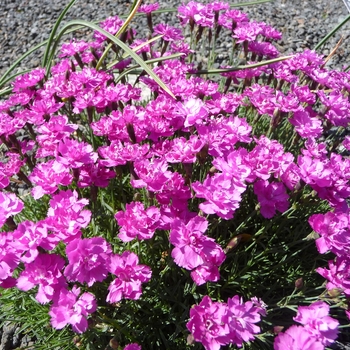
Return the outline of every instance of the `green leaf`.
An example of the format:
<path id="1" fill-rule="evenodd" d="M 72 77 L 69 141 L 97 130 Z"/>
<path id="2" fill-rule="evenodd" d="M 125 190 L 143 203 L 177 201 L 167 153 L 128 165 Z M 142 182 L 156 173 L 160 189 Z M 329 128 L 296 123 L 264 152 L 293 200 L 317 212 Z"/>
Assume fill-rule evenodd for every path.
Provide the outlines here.
<path id="1" fill-rule="evenodd" d="M 42 62 L 42 66 L 45 67 L 48 59 L 51 46 L 59 26 L 61 23 L 64 17 L 69 10 L 74 4 L 77 1 L 75 0 L 71 0 L 71 1 L 62 12 L 58 18 L 52 30 L 48 40 L 47 43 L 46 49 L 44 54 Z"/>

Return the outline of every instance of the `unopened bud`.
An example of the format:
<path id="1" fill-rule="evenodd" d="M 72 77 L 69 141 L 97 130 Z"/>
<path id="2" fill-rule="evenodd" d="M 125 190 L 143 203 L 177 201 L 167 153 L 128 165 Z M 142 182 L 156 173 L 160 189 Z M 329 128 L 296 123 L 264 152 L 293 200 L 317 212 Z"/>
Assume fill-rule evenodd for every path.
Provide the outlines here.
<path id="1" fill-rule="evenodd" d="M 113 349 L 118 349 L 119 345 L 118 341 L 117 341 L 116 337 L 113 337 L 109 342 L 109 346 Z"/>
<path id="2" fill-rule="evenodd" d="M 303 286 L 303 280 L 302 278 L 298 278 L 295 282 L 295 289 L 301 289 Z"/>
<path id="3" fill-rule="evenodd" d="M 194 341 L 194 336 L 191 334 L 190 333 L 187 337 L 187 345 L 191 345 L 194 344 L 195 340 Z"/>

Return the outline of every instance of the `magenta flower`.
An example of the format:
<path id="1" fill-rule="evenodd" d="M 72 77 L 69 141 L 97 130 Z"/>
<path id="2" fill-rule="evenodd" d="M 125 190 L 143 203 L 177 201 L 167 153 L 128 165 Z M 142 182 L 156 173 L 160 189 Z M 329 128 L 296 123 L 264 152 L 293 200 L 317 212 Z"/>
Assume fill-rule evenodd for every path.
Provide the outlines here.
<path id="1" fill-rule="evenodd" d="M 112 255 L 109 267 L 109 271 L 116 276 L 116 280 L 112 281 L 108 289 L 109 291 L 106 301 L 110 303 L 117 303 L 123 298 L 136 300 L 139 299 L 142 293 L 141 284 L 147 282 L 151 279 L 152 271 L 148 266 L 138 264 L 139 260 L 136 254 L 125 250 L 122 255 Z"/>
<path id="2" fill-rule="evenodd" d="M 87 164 L 92 164 L 96 162 L 98 158 L 98 153 L 94 152 L 92 147 L 89 143 L 81 142 L 67 138 L 61 141 L 58 146 L 58 151 L 60 155 L 56 158 L 60 163 L 73 168 L 79 168 Z"/>
<path id="3" fill-rule="evenodd" d="M 199 207 L 205 214 L 216 214 L 222 218 L 228 220 L 232 218 L 236 210 L 239 206 L 241 200 L 242 186 L 235 186 L 231 177 L 225 174 L 216 174 L 213 176 L 208 175 L 202 184 L 198 181 L 192 184 L 192 188 L 196 193 L 196 197 L 205 198 L 206 201 L 200 204 Z"/>
<path id="4" fill-rule="evenodd" d="M 176 107 L 176 115 L 181 116 L 184 120 L 184 126 L 187 127 L 192 126 L 196 124 L 201 124 L 206 121 L 208 115 L 208 111 L 206 110 L 205 105 L 202 100 L 194 98 L 189 98 L 183 103 L 178 103 Z"/>
<path id="5" fill-rule="evenodd" d="M 230 334 L 230 341 L 240 347 L 242 346 L 243 342 L 247 342 L 254 339 L 254 334 L 260 333 L 260 328 L 254 324 L 260 322 L 260 314 L 264 314 L 265 309 L 259 306 L 256 306 L 255 302 L 251 301 L 243 302 L 242 298 L 237 295 L 233 297 L 228 299 L 227 306 L 227 317 L 226 322 L 228 323 Z"/>
<path id="6" fill-rule="evenodd" d="M 260 211 L 263 217 L 270 219 L 276 214 L 276 210 L 282 213 L 288 209 L 289 205 L 288 199 L 289 199 L 284 186 L 282 183 L 274 182 L 269 183 L 268 181 L 258 180 L 254 185 L 254 192 L 257 196 L 260 204 Z"/>
<path id="7" fill-rule="evenodd" d="M 348 297 L 350 297 L 350 261 L 347 255 L 335 258 L 335 261 L 328 261 L 328 265 L 329 269 L 319 267 L 315 270 L 323 277 L 329 281 L 326 286 L 327 290 L 338 289 L 342 292 Z"/>
<path id="8" fill-rule="evenodd" d="M 171 254 L 176 264 L 188 270 L 192 270 L 204 264 L 208 265 L 207 272 L 197 270 L 193 275 L 201 285 L 201 280 L 217 280 L 217 270 L 213 271 L 210 271 L 210 266 L 214 267 L 220 266 L 225 259 L 225 255 L 221 247 L 216 243 L 214 239 L 204 235 L 208 225 L 207 219 L 197 216 L 191 219 L 185 224 L 181 219 L 176 219 L 172 222 L 169 240 L 175 246 Z M 206 269 L 203 265 L 202 269 Z"/>
<path id="9" fill-rule="evenodd" d="M 40 247 L 46 250 L 51 250 L 58 244 L 59 240 L 55 235 L 48 233 L 48 226 L 44 221 L 40 221 L 36 223 L 29 221 L 24 221 L 19 224 L 17 228 L 13 233 L 13 241 L 12 246 L 16 248 L 20 254 L 20 260 L 25 263 L 30 263 L 34 261 L 39 254 L 38 248 Z"/>
<path id="10" fill-rule="evenodd" d="M 154 33 L 157 34 L 163 35 L 162 39 L 165 41 L 172 41 L 183 40 L 184 38 L 180 29 L 170 26 L 167 24 L 161 23 L 154 26 Z"/>
<path id="11" fill-rule="evenodd" d="M 320 342 L 315 340 L 315 339 L 304 327 L 293 325 L 287 329 L 283 334 L 283 332 L 279 333 L 274 342 L 274 350 L 284 350 L 288 349 L 297 350 L 324 350 L 324 345 Z"/>
<path id="12" fill-rule="evenodd" d="M 123 242 L 127 242 L 133 240 L 134 238 L 143 239 L 148 239 L 152 238 L 155 232 L 159 225 L 160 215 L 160 210 L 156 207 L 152 206 L 145 210 L 143 204 L 139 202 L 133 202 L 126 205 L 126 211 L 120 211 L 114 215 L 117 221 L 119 226 L 121 226 L 120 232 L 118 236 Z"/>
<path id="13" fill-rule="evenodd" d="M 141 346 L 136 343 L 131 343 L 133 344 L 129 344 L 124 347 L 124 350 L 141 350 Z"/>
<path id="14" fill-rule="evenodd" d="M 146 13 L 146 14 L 150 13 L 159 9 L 159 3 L 155 2 L 157 3 L 148 4 L 144 4 L 139 7 L 138 10 L 139 13 Z"/>
<path id="15" fill-rule="evenodd" d="M 206 350 L 219 350 L 221 346 L 229 343 L 229 327 L 226 321 L 227 309 L 227 305 L 219 302 L 213 302 L 209 296 L 204 296 L 200 304 L 192 307 L 190 311 L 190 319 L 186 326 L 193 336 L 195 341 L 201 342 Z"/>
<path id="16" fill-rule="evenodd" d="M 18 266 L 20 262 L 19 256 L 19 252 L 12 246 L 13 240 L 12 233 L 2 232 L 0 235 L 0 287 L 5 288 L 13 288 L 16 284 L 16 279 L 12 277 L 13 272 Z"/>
<path id="17" fill-rule="evenodd" d="M 56 254 L 39 254 L 35 260 L 29 263 L 24 263 L 25 269 L 21 273 L 17 280 L 17 288 L 24 291 L 27 291 L 33 288 L 37 285 L 39 286 L 36 298 L 37 301 L 42 304 L 50 302 L 62 288 L 66 288 L 67 283 L 61 272 L 65 264 L 64 258 Z"/>
<path id="18" fill-rule="evenodd" d="M 323 254 L 330 250 L 335 254 L 340 257 L 350 253 L 350 241 L 349 218 L 349 214 L 341 213 L 329 212 L 325 214 L 318 214 L 312 215 L 309 219 L 309 223 L 313 230 L 321 236 L 316 240 L 316 245 L 319 253 Z"/>
<path id="19" fill-rule="evenodd" d="M 56 329 L 63 329 L 67 324 L 71 324 L 74 332 L 79 333 L 83 333 L 88 329 L 87 315 L 93 313 L 97 308 L 97 304 L 94 296 L 90 293 L 83 293 L 79 298 L 80 288 L 73 286 L 72 290 L 70 291 L 64 288 L 60 290 L 58 295 L 50 309 L 49 314 L 51 317 L 51 325 Z"/>
<path id="20" fill-rule="evenodd" d="M 85 281 L 90 288 L 97 281 L 101 282 L 108 276 L 108 268 L 107 268 L 112 251 L 110 245 L 101 237 L 95 237 L 87 239 L 82 239 L 78 238 L 67 244 L 66 252 L 69 263 L 66 267 L 64 273 L 69 281 L 77 281 L 83 284 Z"/>
<path id="21" fill-rule="evenodd" d="M 17 198 L 17 196 L 13 193 L 0 192 L 0 227 L 3 226 L 6 221 L 6 219 L 21 212 L 24 206 L 23 202 Z"/>
<path id="22" fill-rule="evenodd" d="M 22 90 L 23 89 L 33 87 L 45 77 L 45 69 L 43 68 L 36 68 L 38 69 L 34 69 L 30 72 L 17 77 L 14 82 L 13 85 L 14 86 L 13 90 L 14 92 L 18 92 Z"/>
<path id="23" fill-rule="evenodd" d="M 293 317 L 294 321 L 301 323 L 307 331 L 325 346 L 327 346 L 333 343 L 337 337 L 338 331 L 339 321 L 329 316 L 329 305 L 322 301 L 317 301 L 308 306 L 299 306 L 296 317 Z"/>
<path id="24" fill-rule="evenodd" d="M 46 222 L 51 230 L 63 241 L 67 243 L 75 238 L 80 237 L 81 233 L 80 229 L 85 227 L 89 224 L 91 216 L 91 211 L 82 209 L 90 202 L 86 199 L 78 199 L 78 195 L 76 191 L 66 190 L 68 191 L 61 191 L 57 194 L 52 196 L 50 203 L 50 207 L 48 211 Z"/>
<path id="25" fill-rule="evenodd" d="M 322 121 L 314 117 L 311 117 L 307 111 L 298 111 L 294 112 L 293 117 L 289 119 L 290 123 L 295 126 L 295 129 L 301 137 L 306 138 L 316 138 L 320 136 L 323 132 Z"/>
<path id="26" fill-rule="evenodd" d="M 57 191 L 59 185 L 65 186 L 69 185 L 73 181 L 73 177 L 70 173 L 70 169 L 66 166 L 60 163 L 55 160 L 50 160 L 46 163 L 41 163 L 37 164 L 33 171 L 28 178 L 36 185 L 32 190 L 32 194 L 34 199 L 40 199 L 43 195 L 48 194 L 52 194 Z"/>

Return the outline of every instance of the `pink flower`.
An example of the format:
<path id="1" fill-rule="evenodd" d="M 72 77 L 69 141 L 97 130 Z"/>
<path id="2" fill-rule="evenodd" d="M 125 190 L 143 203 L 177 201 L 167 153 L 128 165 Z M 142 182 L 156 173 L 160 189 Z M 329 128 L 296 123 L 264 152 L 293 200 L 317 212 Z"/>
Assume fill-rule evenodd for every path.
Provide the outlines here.
<path id="1" fill-rule="evenodd" d="M 176 110 L 176 114 L 184 118 L 184 126 L 187 127 L 192 126 L 196 124 L 202 124 L 206 119 L 208 115 L 208 111 L 206 110 L 205 105 L 202 100 L 194 98 L 189 98 L 183 103 L 178 102 Z"/>
<path id="2" fill-rule="evenodd" d="M 193 336 L 195 341 L 201 342 L 206 350 L 219 350 L 221 346 L 229 343 L 229 327 L 226 321 L 227 305 L 219 302 L 213 302 L 209 296 L 204 296 L 200 304 L 192 307 L 190 311 L 190 319 L 186 326 Z"/>
<path id="3" fill-rule="evenodd" d="M 204 235 L 208 225 L 207 219 L 197 216 L 191 219 L 185 224 L 181 219 L 176 219 L 172 222 L 169 240 L 175 247 L 171 253 L 175 263 L 181 267 L 191 270 L 199 267 L 203 270 L 196 270 L 192 276 L 197 283 L 202 285 L 203 281 L 214 280 L 214 281 L 218 279 L 218 272 L 217 267 L 220 266 L 225 259 L 225 255 L 221 247 L 216 243 L 214 239 Z"/>
<path id="4" fill-rule="evenodd" d="M 40 221 L 36 223 L 29 221 L 24 221 L 19 224 L 17 228 L 13 233 L 13 241 L 12 246 L 16 248 L 21 254 L 20 261 L 27 263 L 33 262 L 39 254 L 38 248 L 40 247 L 46 250 L 51 250 L 58 244 L 59 240 L 54 234 L 50 235 L 48 232 L 48 226 L 44 221 Z"/>
<path id="5" fill-rule="evenodd" d="M 15 194 L 13 193 L 0 192 L 0 227 L 3 226 L 6 221 L 6 219 L 21 212 L 24 206 L 23 202 L 17 198 Z"/>
<path id="6" fill-rule="evenodd" d="M 39 286 L 36 298 L 37 301 L 42 304 L 47 303 L 54 299 L 55 295 L 59 292 L 60 289 L 66 287 L 66 281 L 61 271 L 65 264 L 64 258 L 56 254 L 39 254 L 35 260 L 24 264 L 25 268 L 21 273 L 17 280 L 17 288 L 24 291 L 27 291 L 33 288 L 37 285 Z"/>
<path id="7" fill-rule="evenodd" d="M 90 293 L 83 293 L 79 298 L 80 288 L 73 286 L 72 291 L 62 288 L 50 309 L 49 314 L 51 317 L 51 325 L 56 329 L 63 329 L 67 324 L 71 324 L 74 332 L 78 333 L 82 333 L 86 331 L 88 327 L 87 316 L 95 311 L 97 307 L 97 304 L 94 296 Z"/>
<path id="8" fill-rule="evenodd" d="M 166 24 L 161 23 L 154 26 L 154 33 L 163 35 L 162 39 L 165 41 L 170 41 L 183 40 L 184 38 L 180 29 L 170 26 L 167 24 Z"/>
<path id="9" fill-rule="evenodd" d="M 43 68 L 37 68 L 28 73 L 18 76 L 13 84 L 14 86 L 13 91 L 16 92 L 22 91 L 21 90 L 29 87 L 33 87 L 45 77 L 45 69 Z"/>
<path id="10" fill-rule="evenodd" d="M 80 228 L 84 228 L 89 224 L 91 216 L 91 211 L 82 209 L 90 202 L 86 199 L 78 199 L 78 195 L 76 191 L 66 190 L 68 191 L 61 191 L 57 194 L 52 196 L 50 203 L 50 207 L 48 211 L 46 222 L 51 230 L 62 240 L 67 243 L 76 238 L 81 236 Z"/>
<path id="11" fill-rule="evenodd" d="M 254 324 L 260 322 L 261 317 L 260 316 L 261 312 L 263 314 L 265 310 L 251 301 L 243 302 L 242 298 L 237 295 L 228 299 L 227 306 L 227 317 L 226 321 L 228 324 L 230 332 L 230 342 L 237 344 L 238 348 L 242 346 L 243 342 L 247 342 L 254 339 L 254 334 L 260 333 L 260 328 Z"/>
<path id="12" fill-rule="evenodd" d="M 94 152 L 92 147 L 89 143 L 81 142 L 67 138 L 61 141 L 58 146 L 58 151 L 60 155 L 57 158 L 58 161 L 63 164 L 72 168 L 79 168 L 87 164 L 92 164 L 96 162 L 98 158 L 98 153 Z"/>
<path id="13" fill-rule="evenodd" d="M 319 267 L 316 270 L 319 274 L 328 280 L 328 282 L 326 286 L 328 290 L 338 289 L 344 293 L 348 297 L 350 297 L 350 261 L 347 255 L 335 258 L 335 261 L 330 260 L 328 263 L 329 271 L 328 269 Z"/>
<path id="14" fill-rule="evenodd" d="M 33 171 L 28 178 L 36 185 L 32 190 L 32 194 L 34 199 L 40 199 L 43 195 L 48 194 L 52 194 L 57 191 L 59 185 L 67 186 L 73 181 L 73 177 L 70 173 L 70 169 L 66 166 L 60 163 L 55 160 L 50 160 L 46 163 L 41 163 L 37 164 Z"/>
<path id="15" fill-rule="evenodd" d="M 129 344 L 124 347 L 124 350 L 141 350 L 141 346 L 136 343 L 131 343 L 133 344 Z"/>
<path id="16" fill-rule="evenodd" d="M 294 112 L 293 117 L 289 119 L 290 123 L 295 126 L 295 129 L 301 137 L 306 138 L 312 138 L 312 137 L 316 138 L 320 136 L 323 131 L 322 125 L 322 121 L 316 118 L 312 118 L 307 111 L 300 111 L 302 110 Z"/>
<path id="17" fill-rule="evenodd" d="M 138 265 L 138 258 L 136 254 L 125 250 L 122 255 L 112 255 L 109 267 L 109 271 L 116 276 L 116 280 L 112 281 L 108 289 L 109 291 L 106 301 L 110 303 L 117 303 L 123 298 L 136 300 L 139 299 L 142 293 L 141 284 L 147 282 L 151 279 L 152 271 L 147 265 Z"/>
<path id="18" fill-rule="evenodd" d="M 198 181 L 192 184 L 192 188 L 196 193 L 196 197 L 205 198 L 206 201 L 200 204 L 199 207 L 205 214 L 216 214 L 224 219 L 228 220 L 232 218 L 236 210 L 239 206 L 241 199 L 242 187 L 235 186 L 231 177 L 225 174 L 216 174 L 213 176 L 208 175 L 202 184 Z"/>
<path id="19" fill-rule="evenodd" d="M 287 329 L 287 331 L 279 333 L 274 342 L 274 350 L 284 350 L 288 349 L 295 350 L 324 350 L 324 347 L 321 342 L 316 341 L 311 335 L 304 327 L 293 325 Z"/>
<path id="20" fill-rule="evenodd" d="M 69 263 L 66 267 L 64 273 L 69 281 L 77 281 L 83 284 L 85 281 L 90 288 L 97 281 L 102 282 L 107 277 L 109 260 L 112 252 L 110 245 L 101 237 L 94 237 L 87 239 L 81 239 L 79 238 L 72 241 L 67 245 L 66 252 Z"/>
<path id="21" fill-rule="evenodd" d="M 273 182 L 269 183 L 268 181 L 258 180 L 254 185 L 254 192 L 257 196 L 260 204 L 260 211 L 263 216 L 268 219 L 272 218 L 276 214 L 276 210 L 282 213 L 286 211 L 289 207 L 288 196 L 285 189 L 284 185 L 281 183 Z"/>
<path id="22" fill-rule="evenodd" d="M 303 324 L 305 329 L 315 338 L 319 341 L 325 346 L 327 346 L 333 343 L 337 337 L 338 331 L 339 322 L 335 319 L 329 316 L 329 305 L 322 301 L 318 301 L 313 303 L 309 306 L 299 306 L 296 317 L 292 318 L 297 322 Z"/>
<path id="23" fill-rule="evenodd" d="M 20 255 L 18 251 L 12 246 L 13 238 L 11 233 L 2 232 L 0 235 L 0 287 L 5 288 L 13 288 L 16 284 L 16 280 L 12 276 L 14 271 L 20 263 L 19 255 Z"/>
<path id="24" fill-rule="evenodd" d="M 139 202 L 133 202 L 126 205 L 126 211 L 120 211 L 115 214 L 115 218 L 118 222 L 121 227 L 120 232 L 118 236 L 123 242 L 127 242 L 133 240 L 134 238 L 143 239 L 148 239 L 152 238 L 155 232 L 159 225 L 160 215 L 159 209 L 151 205 L 146 211 L 143 204 Z"/>

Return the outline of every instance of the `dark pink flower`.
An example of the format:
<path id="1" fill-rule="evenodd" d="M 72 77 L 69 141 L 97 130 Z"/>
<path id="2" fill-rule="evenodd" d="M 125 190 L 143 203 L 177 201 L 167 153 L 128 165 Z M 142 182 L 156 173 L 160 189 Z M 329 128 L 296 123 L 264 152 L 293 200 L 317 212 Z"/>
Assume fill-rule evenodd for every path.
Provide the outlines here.
<path id="1" fill-rule="evenodd" d="M 159 208 L 152 206 L 146 209 L 145 209 L 143 204 L 139 202 L 133 202 L 126 205 L 125 211 L 120 211 L 114 215 L 117 221 L 119 226 L 121 226 L 120 232 L 118 236 L 123 242 L 127 242 L 133 240 L 134 238 L 143 239 L 148 239 L 152 238 L 155 232 L 159 225 L 160 215 Z"/>
<path id="2" fill-rule="evenodd" d="M 3 226 L 6 221 L 6 219 L 21 212 L 24 206 L 23 202 L 17 198 L 17 196 L 13 193 L 0 192 L 0 227 Z"/>
<path id="3" fill-rule="evenodd" d="M 65 288 L 67 283 L 61 271 L 65 265 L 65 261 L 60 255 L 54 254 L 40 254 L 34 259 L 36 260 L 24 264 L 25 268 L 21 273 L 17 280 L 17 288 L 24 291 L 28 291 L 38 285 L 39 286 L 36 298 L 38 302 L 43 304 L 52 301 L 61 288 Z"/>
<path id="4" fill-rule="evenodd" d="M 94 296 L 90 293 L 84 292 L 79 298 L 80 288 L 73 286 L 71 291 L 64 288 L 60 290 L 58 295 L 50 309 L 49 314 L 51 317 L 51 325 L 56 329 L 62 329 L 68 324 L 72 325 L 73 331 L 77 333 L 83 333 L 88 329 L 87 315 L 93 313 L 97 308 L 97 304 Z"/>
<path id="5" fill-rule="evenodd" d="M 339 321 L 329 316 L 329 305 L 322 301 L 317 301 L 308 306 L 299 306 L 296 317 L 293 317 L 294 321 L 301 323 L 304 327 L 313 337 L 319 341 L 325 346 L 327 346 L 333 343 L 337 337 L 338 331 Z"/>
<path id="6" fill-rule="evenodd" d="M 112 255 L 109 267 L 109 271 L 117 277 L 112 281 L 108 289 L 109 291 L 106 301 L 110 303 L 117 303 L 123 298 L 136 300 L 139 299 L 142 293 L 141 284 L 149 281 L 151 277 L 152 273 L 151 269 L 147 266 L 138 264 L 139 260 L 136 254 L 125 250 L 122 255 Z"/>
<path id="7" fill-rule="evenodd" d="M 219 350 L 221 346 L 229 343 L 229 327 L 226 321 L 227 305 L 219 302 L 213 302 L 209 296 L 204 296 L 199 305 L 194 305 L 190 311 L 190 319 L 186 326 L 193 336 L 195 341 L 201 342 L 206 350 Z"/>
<path id="8" fill-rule="evenodd" d="M 270 219 L 276 214 L 276 210 L 282 213 L 288 209 L 289 205 L 288 201 L 289 197 L 286 192 L 284 185 L 282 183 L 274 182 L 269 183 L 267 180 L 258 180 L 254 185 L 254 192 L 257 196 L 260 204 L 260 211 L 262 215 L 266 218 Z"/>
<path id="9" fill-rule="evenodd" d="M 87 239 L 82 239 L 78 238 L 68 243 L 66 248 L 66 252 L 69 263 L 66 267 L 64 273 L 69 281 L 77 281 L 83 284 L 85 281 L 90 288 L 95 282 L 102 282 L 107 277 L 109 260 L 112 252 L 110 245 L 101 237 L 94 237 Z"/>
<path id="10" fill-rule="evenodd" d="M 283 334 L 283 332 L 279 333 L 274 342 L 274 350 L 284 350 L 288 349 L 295 350 L 324 350 L 324 347 L 322 343 L 315 340 L 315 339 L 304 327 L 293 325 L 287 329 Z"/>

